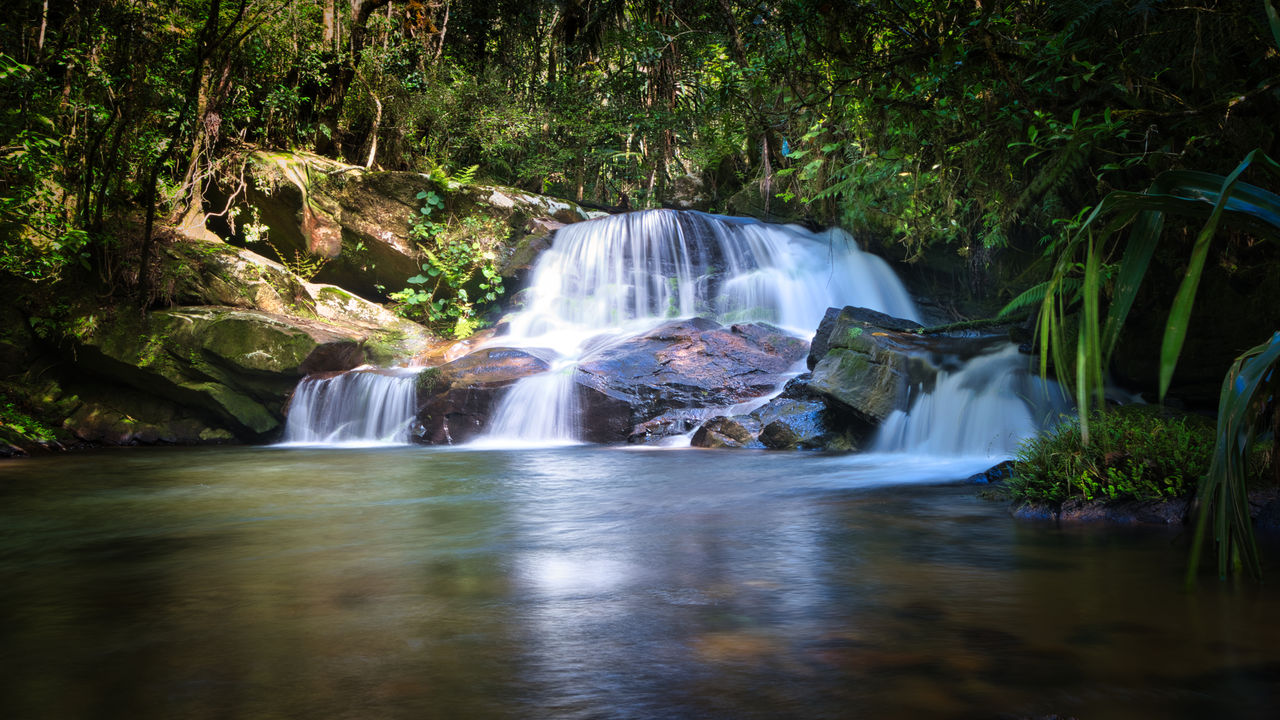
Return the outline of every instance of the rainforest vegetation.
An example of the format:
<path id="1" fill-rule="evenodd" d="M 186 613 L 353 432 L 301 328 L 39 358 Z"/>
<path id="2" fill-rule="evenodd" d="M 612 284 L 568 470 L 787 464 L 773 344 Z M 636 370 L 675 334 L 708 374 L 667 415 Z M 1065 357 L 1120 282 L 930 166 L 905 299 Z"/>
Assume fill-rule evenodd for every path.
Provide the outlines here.
<path id="1" fill-rule="evenodd" d="M 239 171 L 236 158 L 248 147 L 303 148 L 357 164 L 391 169 L 478 168 L 481 178 L 608 206 L 659 207 L 689 184 L 705 188 L 715 207 L 746 187 L 777 212 L 843 226 L 910 259 L 959 256 L 984 281 L 984 271 L 1001 253 L 1037 254 L 1069 233 L 1109 190 L 1142 190 L 1162 171 L 1179 168 L 1226 173 L 1255 147 L 1274 155 L 1280 62 L 1266 1 L 876 2 L 697 0 L 501 0 L 479 3 L 438 0 L 197 0 L 176 2 L 20 0 L 0 24 L 0 172 L 4 273 L 38 282 L 55 280 L 71 267 L 89 267 L 114 295 L 159 303 L 149 278 L 159 227 L 206 208 L 208 187 Z"/>

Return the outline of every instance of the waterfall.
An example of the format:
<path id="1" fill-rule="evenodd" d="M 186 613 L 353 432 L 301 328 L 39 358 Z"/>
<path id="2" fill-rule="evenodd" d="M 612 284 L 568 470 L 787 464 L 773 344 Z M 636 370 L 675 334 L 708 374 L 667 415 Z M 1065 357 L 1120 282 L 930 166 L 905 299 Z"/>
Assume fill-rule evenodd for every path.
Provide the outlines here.
<path id="1" fill-rule="evenodd" d="M 542 254 L 534 268 L 528 305 L 510 323 L 510 333 L 502 342 L 550 347 L 569 358 L 577 355 L 584 340 L 609 331 L 627 334 L 642 332 L 670 318 L 704 316 L 723 323 L 764 321 L 805 336 L 812 332 L 829 306 L 857 305 L 915 321 L 919 318 L 913 302 L 886 262 L 859 249 L 849 234 L 837 229 L 815 234 L 802 228 L 688 211 L 652 210 L 605 217 L 564 227 L 556 232 L 554 246 Z"/>
<path id="2" fill-rule="evenodd" d="M 406 444 L 411 441 L 410 428 L 416 407 L 416 377 L 421 368 L 397 369 L 376 369 L 369 366 L 363 366 L 354 370 L 328 377 L 308 377 L 300 382 L 291 401 L 282 442 L 286 444 Z"/>
<path id="3" fill-rule="evenodd" d="M 501 446 L 522 445 L 544 446 L 574 444 L 578 442 L 577 399 L 573 364 L 562 363 L 560 367 L 554 368 L 549 372 L 529 377 L 516 384 L 507 394 L 495 414 L 486 438 L 478 443 Z"/>
<path id="4" fill-rule="evenodd" d="M 506 346 L 534 346 L 553 350 L 566 368 L 608 342 L 601 336 L 621 339 L 644 332 L 669 319 L 702 316 L 724 323 L 764 321 L 803 337 L 812 334 L 828 307 L 850 305 L 866 307 L 898 317 L 919 320 L 914 303 L 885 260 L 860 250 L 848 234 L 836 228 L 817 234 L 801 228 L 688 211 L 650 210 L 606 217 L 558 229 L 553 247 L 542 254 L 534 269 L 526 307 L 510 321 L 510 333 L 497 341 Z M 523 379 L 503 398 L 488 440 L 529 441 L 551 437 L 560 442 L 576 437 L 572 422 L 576 404 L 564 395 L 573 387 L 571 370 L 561 370 L 552 379 L 541 375 Z"/>
<path id="5" fill-rule="evenodd" d="M 901 452 L 939 456 L 976 455 L 995 460 L 1011 457 L 1023 440 L 1035 434 L 1046 421 L 1067 409 L 1065 397 L 1056 383 L 1039 379 L 1029 372 L 1027 357 L 1019 353 L 1015 345 L 1010 344 L 994 352 L 973 358 L 958 368 L 939 370 L 932 390 L 921 392 L 907 411 L 895 410 L 882 424 L 872 448 L 875 452 Z"/>

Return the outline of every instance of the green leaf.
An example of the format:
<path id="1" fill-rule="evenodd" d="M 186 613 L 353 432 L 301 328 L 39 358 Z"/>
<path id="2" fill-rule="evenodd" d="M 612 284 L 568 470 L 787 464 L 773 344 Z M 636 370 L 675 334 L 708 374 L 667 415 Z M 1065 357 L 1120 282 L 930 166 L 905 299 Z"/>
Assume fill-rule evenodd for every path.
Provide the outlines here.
<path id="1" fill-rule="evenodd" d="M 1278 48 L 1280 48 L 1280 17 L 1271 1 L 1272 0 L 1264 0 L 1264 6 L 1269 25 L 1275 42 Z"/>
<path id="2" fill-rule="evenodd" d="M 1159 379 L 1159 397 L 1163 400 L 1172 378 L 1185 338 L 1193 303 L 1212 239 L 1240 175 L 1248 168 L 1257 153 L 1256 149 L 1248 155 L 1222 183 L 1214 209 L 1196 239 L 1184 278 L 1178 289 L 1167 323 L 1161 351 Z"/>
<path id="3" fill-rule="evenodd" d="M 1163 227 L 1163 213 L 1152 211 L 1143 211 L 1139 216 L 1130 234 L 1115 282 L 1115 286 L 1102 337 L 1102 351 L 1108 362 L 1118 341 L 1121 329 L 1132 307 L 1142 280 L 1145 276 Z"/>
<path id="4" fill-rule="evenodd" d="M 408 278 L 406 282 L 413 284 L 424 284 L 429 281 L 428 277 L 419 274 L 412 277 Z"/>

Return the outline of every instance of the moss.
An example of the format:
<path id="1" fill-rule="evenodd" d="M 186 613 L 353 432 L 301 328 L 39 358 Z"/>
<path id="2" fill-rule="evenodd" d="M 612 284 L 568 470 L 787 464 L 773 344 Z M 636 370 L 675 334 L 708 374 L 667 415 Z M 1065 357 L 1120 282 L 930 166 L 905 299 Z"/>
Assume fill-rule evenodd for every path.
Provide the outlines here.
<path id="1" fill-rule="evenodd" d="M 419 373 L 416 384 L 417 392 L 419 396 L 428 396 L 434 394 L 439 390 L 443 389 L 442 371 L 438 368 L 427 368 Z"/>
<path id="2" fill-rule="evenodd" d="M 342 302 L 344 303 L 353 299 L 353 295 L 336 287 L 328 286 L 320 289 L 317 295 L 317 300 L 322 301 Z"/>
<path id="3" fill-rule="evenodd" d="M 406 354 L 404 348 L 407 337 L 403 331 L 396 329 L 391 329 L 383 331 L 367 340 L 364 345 L 367 361 L 376 365 L 391 365 Z"/>

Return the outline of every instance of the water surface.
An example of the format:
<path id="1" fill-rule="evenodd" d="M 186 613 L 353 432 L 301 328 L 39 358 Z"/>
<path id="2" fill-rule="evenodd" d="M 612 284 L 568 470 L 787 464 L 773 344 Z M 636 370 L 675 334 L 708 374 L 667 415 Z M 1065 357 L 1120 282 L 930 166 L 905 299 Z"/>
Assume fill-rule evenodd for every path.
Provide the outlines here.
<path id="1" fill-rule="evenodd" d="M 1273 587 L 1209 584 L 1193 594 L 1179 588 L 1186 539 L 1181 532 L 1068 530 L 1012 521 L 1002 505 L 975 498 L 973 485 L 936 482 L 962 474 L 953 468 L 791 453 L 619 449 L 584 446 L 542 450 L 216 448 L 100 451 L 0 463 L 0 718 L 874 718 L 897 717 L 1264 718 L 1280 706 L 1280 596 Z M 1266 553 L 1272 578 L 1280 548 Z"/>

